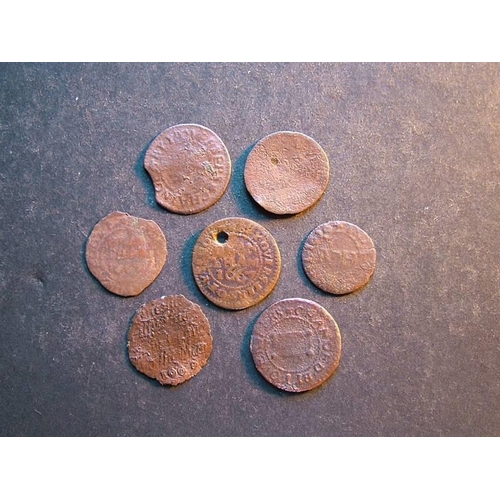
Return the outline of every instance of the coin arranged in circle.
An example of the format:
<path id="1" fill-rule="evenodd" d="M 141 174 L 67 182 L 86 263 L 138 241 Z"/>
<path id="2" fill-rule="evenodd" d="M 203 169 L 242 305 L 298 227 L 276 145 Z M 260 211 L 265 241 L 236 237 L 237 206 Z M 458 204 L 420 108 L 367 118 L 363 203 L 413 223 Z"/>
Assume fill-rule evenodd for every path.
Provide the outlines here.
<path id="1" fill-rule="evenodd" d="M 267 381 L 280 389 L 291 392 L 301 392 L 313 389 L 325 382 L 338 367 L 341 355 L 341 335 L 337 324 L 327 310 L 315 302 L 299 298 L 292 298 L 275 302 L 263 312 L 256 322 L 251 336 L 250 349 L 256 368 Z"/>
<path id="2" fill-rule="evenodd" d="M 113 212 L 97 223 L 90 234 L 86 247 L 86 259 L 89 270 L 100 283 L 110 292 L 123 296 L 134 296 L 139 294 L 154 281 L 164 267 L 167 257 L 167 244 L 165 236 L 160 228 L 154 221 L 135 217 L 123 212 Z"/>
<path id="3" fill-rule="evenodd" d="M 311 138 L 301 133 L 286 131 L 274 133 L 263 138 L 251 150 L 246 161 L 244 176 L 246 186 L 253 199 L 266 210 L 275 214 L 296 214 L 308 208 L 318 201 L 326 189 L 329 178 L 329 162 L 326 154 L 319 144 Z"/>
<path id="4" fill-rule="evenodd" d="M 376 251 L 372 240 L 362 229 L 351 223 L 340 221 L 330 221 L 319 226 L 310 233 L 304 245 L 302 253 L 302 261 L 305 272 L 311 281 L 322 290 L 334 294 L 344 294 L 352 292 L 360 288 L 366 284 L 374 273 L 376 262 Z"/>
<path id="5" fill-rule="evenodd" d="M 134 317 L 128 335 L 128 352 L 130 361 L 138 371 L 166 385 L 177 385 L 195 376 L 206 364 L 212 352 L 213 341 L 209 322 L 201 308 L 181 295 L 164 297 L 147 303 L 139 308 Z"/>
<path id="6" fill-rule="evenodd" d="M 281 268 L 281 256 L 275 240 L 267 230 L 256 222 L 243 218 L 226 218 L 213 223 L 203 230 L 198 239 L 193 250 L 192 267 L 195 280 L 202 293 L 213 303 L 223 308 L 235 310 L 247 308 L 261 301 L 272 291 L 278 280 Z"/>
<path id="7" fill-rule="evenodd" d="M 153 140 L 146 153 L 143 165 L 151 177 L 154 185 L 158 204 L 173 212 L 181 214 L 193 214 L 208 208 L 218 201 L 226 190 L 231 174 L 231 163 L 228 151 L 220 138 L 211 130 L 203 126 L 195 124 L 180 124 L 169 128 L 161 133 Z"/>

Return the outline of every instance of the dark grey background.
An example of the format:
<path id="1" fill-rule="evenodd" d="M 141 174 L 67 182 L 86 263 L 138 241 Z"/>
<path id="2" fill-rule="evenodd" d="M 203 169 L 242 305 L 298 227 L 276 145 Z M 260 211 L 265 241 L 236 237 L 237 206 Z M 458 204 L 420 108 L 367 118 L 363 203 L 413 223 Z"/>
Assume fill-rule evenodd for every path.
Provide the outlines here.
<path id="1" fill-rule="evenodd" d="M 500 270 L 498 248 L 500 241 L 500 64 L 56 64 L 0 65 L 1 248 L 0 427 L 1 435 L 226 435 L 379 436 L 406 435 L 500 435 Z M 299 296 L 317 301 L 335 316 L 343 335 L 343 355 L 338 372 L 319 389 L 296 396 L 278 391 L 258 376 L 248 352 L 251 326 L 261 311 L 278 299 Z M 282 253 L 282 275 L 274 292 L 259 305 L 236 313 L 211 305 L 197 290 L 190 271 L 190 256 L 197 235 L 207 224 L 226 216 L 245 216 L 261 223 L 275 236 Z M 142 168 L 143 153 L 156 134 L 173 124 L 195 122 L 211 128 L 226 142 L 235 170 L 227 192 L 215 206 L 195 216 L 171 214 L 155 204 L 152 183 Z M 163 387 L 135 371 L 126 355 L 126 333 L 135 310 L 146 301 L 168 294 L 182 294 L 201 305 L 213 326 L 214 350 L 208 364 L 196 377 L 176 388 Z M 263 136 L 279 130 L 295 130 L 310 135 L 322 145 L 330 159 L 331 179 L 324 197 L 306 213 L 280 219 L 258 209 L 244 189 L 242 173 L 248 148 Z M 169 246 L 169 261 L 157 280 L 137 298 L 112 296 L 89 273 L 83 259 L 86 237 L 100 219 L 115 209 L 155 220 L 165 232 Z M 307 234 L 319 224 L 336 218 L 357 224 L 372 236 L 378 251 L 377 271 L 369 285 L 359 292 L 338 298 L 321 292 L 307 281 L 300 265 L 299 250 Z"/>

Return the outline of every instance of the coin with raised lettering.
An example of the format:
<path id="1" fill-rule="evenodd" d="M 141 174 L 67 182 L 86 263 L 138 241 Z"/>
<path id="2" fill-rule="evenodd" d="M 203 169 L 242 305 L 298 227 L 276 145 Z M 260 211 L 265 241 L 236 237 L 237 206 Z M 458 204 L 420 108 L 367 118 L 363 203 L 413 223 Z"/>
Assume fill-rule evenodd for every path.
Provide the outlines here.
<path id="1" fill-rule="evenodd" d="M 134 316 L 128 335 L 128 352 L 130 361 L 137 370 L 165 385 L 177 385 L 195 376 L 206 364 L 212 352 L 213 342 L 209 321 L 199 306 L 180 295 L 158 298 L 141 306 Z"/>
<path id="2" fill-rule="evenodd" d="M 256 368 L 267 381 L 282 390 L 292 392 L 301 392 L 313 389 L 324 383 L 334 372 L 340 363 L 341 351 L 341 335 L 337 324 L 327 310 L 315 302 L 300 298 L 292 298 L 275 302 L 261 314 L 255 324 L 251 335 L 250 348 Z"/>
<path id="3" fill-rule="evenodd" d="M 295 214 L 301 212 L 316 203 L 323 194 L 327 187 L 329 178 L 329 163 L 326 153 L 316 141 L 306 135 L 296 132 L 284 131 L 270 134 L 259 141 L 251 150 L 245 163 L 244 178 L 247 189 L 255 201 L 266 210 L 275 214 Z"/>
<path id="4" fill-rule="evenodd" d="M 208 208 L 219 200 L 227 188 L 231 174 L 231 161 L 225 145 L 215 132 L 203 126 L 196 124 L 179 124 L 166 129 L 155 138 L 147 150 L 144 161 L 144 166 L 152 179 L 154 185 L 157 203 L 170 211 L 181 214 L 195 214 Z"/>
<path id="5" fill-rule="evenodd" d="M 153 282 L 164 267 L 167 257 L 167 241 L 161 229 L 154 221 L 132 216 L 122 212 L 113 212 L 99 221 L 93 229 L 88 239 L 86 247 L 86 262 L 91 273 L 108 291 L 123 296 L 134 296 L 139 294 Z"/>
<path id="6" fill-rule="evenodd" d="M 355 225 L 344 221 L 330 221 L 319 226 L 310 233 L 305 242 L 302 253 L 302 261 L 305 272 L 311 281 L 322 290 L 334 294 L 344 294 L 352 292 L 362 287 L 369 281 L 375 270 L 376 260 L 376 250 L 372 240 L 367 233 Z"/>
<path id="7" fill-rule="evenodd" d="M 276 241 L 266 229 L 256 222 L 243 218 L 226 218 L 213 223 L 202 231 L 193 249 L 192 266 L 195 281 L 201 292 L 213 303 L 223 308 L 237 310 L 249 307 L 259 302 L 268 296 L 277 283 L 281 268 L 281 257 Z"/>

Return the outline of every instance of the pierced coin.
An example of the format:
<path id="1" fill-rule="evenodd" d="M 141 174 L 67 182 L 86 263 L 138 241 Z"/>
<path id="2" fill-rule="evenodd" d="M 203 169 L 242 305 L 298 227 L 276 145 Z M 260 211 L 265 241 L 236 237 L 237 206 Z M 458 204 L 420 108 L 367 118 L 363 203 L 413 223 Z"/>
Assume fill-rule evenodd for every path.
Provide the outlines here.
<path id="1" fill-rule="evenodd" d="M 326 154 L 319 144 L 311 138 L 299 132 L 284 131 L 270 134 L 259 141 L 250 152 L 246 161 L 244 176 L 246 186 L 253 199 L 261 206 L 268 211 L 275 214 L 295 214 L 305 210 L 317 202 L 327 188 L 329 177 L 329 162 Z"/>
<path id="2" fill-rule="evenodd" d="M 281 268 L 281 256 L 275 240 L 267 230 L 256 222 L 243 218 L 227 218 L 215 222 L 207 227 L 200 235 L 193 250 L 192 267 L 195 280 L 201 292 L 213 303 L 223 308 L 235 310 L 247 308 L 259 302 L 269 295 L 277 283 Z"/>

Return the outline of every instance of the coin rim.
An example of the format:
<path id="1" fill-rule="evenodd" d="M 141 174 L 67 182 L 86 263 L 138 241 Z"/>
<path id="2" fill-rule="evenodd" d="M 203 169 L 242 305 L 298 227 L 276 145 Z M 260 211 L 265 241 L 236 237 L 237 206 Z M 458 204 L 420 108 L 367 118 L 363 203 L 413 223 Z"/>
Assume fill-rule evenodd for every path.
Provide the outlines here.
<path id="1" fill-rule="evenodd" d="M 315 205 L 324 195 L 328 187 L 330 178 L 330 164 L 328 156 L 322 146 L 313 138 L 305 133 L 286 130 L 282 131 L 278 131 L 267 135 L 256 142 L 249 153 L 245 162 L 244 177 L 245 186 L 254 201 L 261 207 L 268 212 L 277 215 L 293 215 L 301 213 Z M 325 184 L 319 195 L 311 202 L 307 206 L 300 210 L 278 210 L 274 208 L 272 209 L 267 206 L 264 206 L 261 201 L 258 201 L 258 194 L 255 193 L 247 177 L 248 173 L 247 167 L 256 148 L 262 143 L 275 135 L 299 135 L 316 144 L 322 153 L 326 161 L 326 177 Z"/>
<path id="2" fill-rule="evenodd" d="M 180 123 L 167 128 L 156 135 L 149 145 L 144 156 L 143 166 L 151 179 L 154 189 L 155 187 L 155 183 L 146 163 L 149 154 L 156 141 L 164 134 L 173 129 L 181 127 L 194 127 L 206 130 L 214 135 L 220 142 L 226 154 L 228 162 L 228 173 L 226 182 L 218 197 L 209 204 L 200 209 L 188 210 L 177 209 L 170 206 L 158 199 L 158 193 L 155 189 L 155 199 L 158 205 L 173 213 L 184 215 L 191 215 L 203 212 L 214 205 L 220 200 L 227 190 L 232 176 L 232 163 L 230 154 L 224 142 L 216 132 L 206 126 L 194 123 Z"/>

